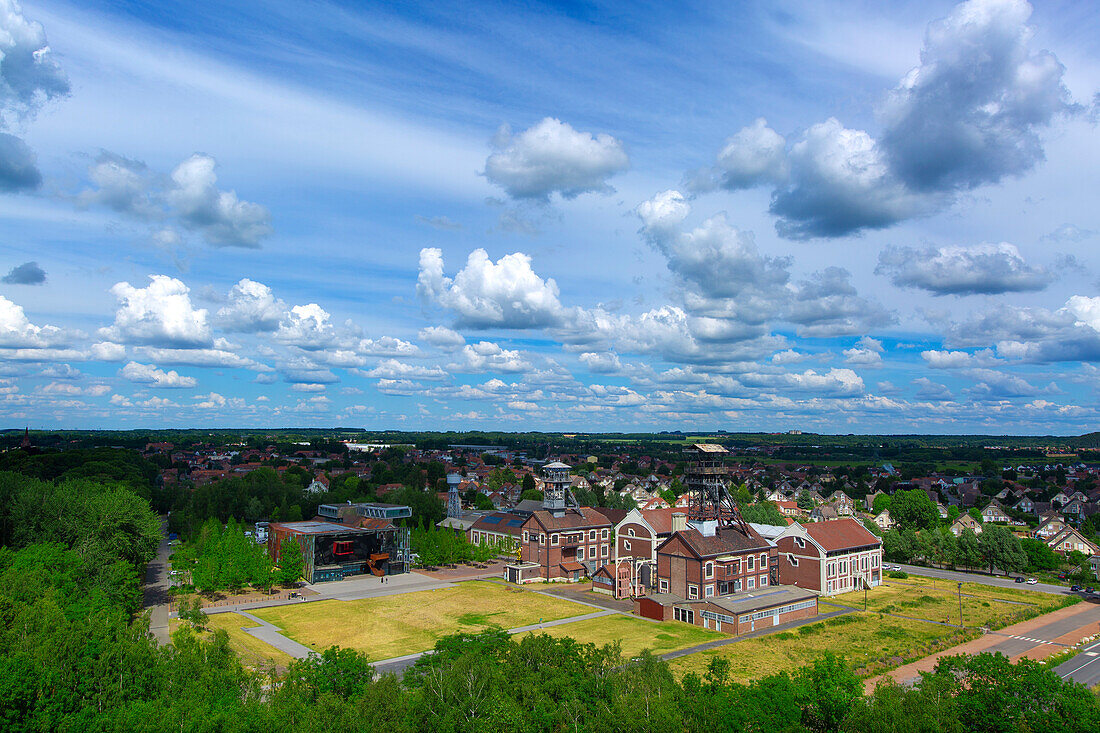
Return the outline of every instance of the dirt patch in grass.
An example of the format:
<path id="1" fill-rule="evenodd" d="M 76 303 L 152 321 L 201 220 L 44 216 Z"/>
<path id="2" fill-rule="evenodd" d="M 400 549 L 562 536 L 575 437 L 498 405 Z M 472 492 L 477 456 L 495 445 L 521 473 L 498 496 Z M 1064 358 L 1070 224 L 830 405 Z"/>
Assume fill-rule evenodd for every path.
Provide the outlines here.
<path id="1" fill-rule="evenodd" d="M 491 625 L 509 628 L 585 614 L 592 610 L 588 607 L 561 599 L 528 592 L 518 592 L 495 583 L 468 582 L 447 588 L 353 601 L 328 600 L 296 605 L 257 609 L 250 612 L 280 628 L 283 634 L 313 649 L 322 650 L 333 645 L 361 650 L 372 662 L 431 649 L 442 636 L 462 631 L 476 631 Z"/>

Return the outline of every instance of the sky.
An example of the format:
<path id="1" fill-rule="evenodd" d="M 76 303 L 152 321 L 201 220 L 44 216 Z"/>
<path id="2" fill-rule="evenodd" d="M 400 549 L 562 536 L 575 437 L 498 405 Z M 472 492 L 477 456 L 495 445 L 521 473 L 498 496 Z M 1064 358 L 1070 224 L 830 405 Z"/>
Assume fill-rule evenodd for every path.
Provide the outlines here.
<path id="1" fill-rule="evenodd" d="M 905 3 L 412 3 L 26 2 L 0 1 L 0 428 L 347 427 L 371 429 L 625 431 L 698 430 L 886 433 L 1079 434 L 1097 429 L 1100 350 L 1100 15 L 1087 3 L 993 0 Z"/>

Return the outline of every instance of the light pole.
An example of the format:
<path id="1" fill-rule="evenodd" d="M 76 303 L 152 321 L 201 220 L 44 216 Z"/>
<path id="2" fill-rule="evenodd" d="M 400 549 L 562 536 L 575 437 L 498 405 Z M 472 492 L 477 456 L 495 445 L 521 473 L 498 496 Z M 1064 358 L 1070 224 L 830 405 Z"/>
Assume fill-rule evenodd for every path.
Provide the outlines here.
<path id="1" fill-rule="evenodd" d="M 962 583 L 959 581 L 957 585 L 958 589 L 959 610 L 960 616 L 960 623 L 959 625 L 960 629 L 964 628 L 963 623 L 963 616 L 961 596 L 961 587 Z"/>

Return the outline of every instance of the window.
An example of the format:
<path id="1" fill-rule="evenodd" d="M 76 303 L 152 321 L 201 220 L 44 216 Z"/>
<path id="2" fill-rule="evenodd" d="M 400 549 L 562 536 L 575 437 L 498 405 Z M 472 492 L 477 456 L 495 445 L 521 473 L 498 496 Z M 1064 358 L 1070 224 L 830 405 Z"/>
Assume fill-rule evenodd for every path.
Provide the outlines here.
<path id="1" fill-rule="evenodd" d="M 674 608 L 674 616 L 675 620 L 690 624 L 694 624 L 694 611 L 688 609 Z"/>
<path id="2" fill-rule="evenodd" d="M 577 548 L 577 554 L 576 556 L 578 561 L 583 560 L 585 555 L 585 549 L 583 546 Z"/>
<path id="3" fill-rule="evenodd" d="M 603 540 L 607 540 L 608 538 L 608 534 L 609 530 L 605 528 L 601 530 L 601 539 Z"/>
<path id="4" fill-rule="evenodd" d="M 551 545 L 555 546 L 559 544 L 559 535 L 556 533 L 551 536 Z"/>
<path id="5" fill-rule="evenodd" d="M 792 567 L 798 567 L 799 563 L 798 559 L 792 555 L 788 554 L 788 561 Z"/>
<path id="6" fill-rule="evenodd" d="M 755 577 L 748 577 L 746 583 L 746 590 L 753 590 L 755 587 Z"/>
<path id="7" fill-rule="evenodd" d="M 768 586 L 768 575 L 760 575 L 759 578 L 759 587 L 763 588 L 764 587 Z"/>
<path id="8" fill-rule="evenodd" d="M 597 538 L 597 531 L 594 529 L 589 531 L 589 540 L 594 542 Z"/>
<path id="9" fill-rule="evenodd" d="M 800 537 L 795 537 L 794 540 L 797 547 L 804 549 L 806 545 L 804 540 Z"/>
<path id="10" fill-rule="evenodd" d="M 761 554 L 760 559 L 759 568 L 763 569 L 767 567 L 767 554 Z"/>
<path id="11" fill-rule="evenodd" d="M 636 537 L 636 533 L 633 528 L 629 528 L 627 532 L 628 536 L 632 537 Z"/>
<path id="12" fill-rule="evenodd" d="M 605 544 L 601 546 L 601 557 L 606 558 L 609 556 L 609 546 Z"/>
<path id="13" fill-rule="evenodd" d="M 833 581 L 828 581 L 827 586 L 827 591 L 828 593 L 832 593 L 834 589 L 834 586 Z"/>
<path id="14" fill-rule="evenodd" d="M 754 562 L 755 558 L 752 556 L 747 557 L 747 571 L 754 571 Z"/>
<path id="15" fill-rule="evenodd" d="M 668 593 L 668 579 L 660 579 L 659 582 L 660 592 L 664 593 Z"/>
<path id="16" fill-rule="evenodd" d="M 831 576 L 835 575 L 835 563 L 827 563 L 827 576 Z"/>
<path id="17" fill-rule="evenodd" d="M 880 559 L 878 555 L 873 555 L 871 558 L 871 567 L 876 569 L 879 565 L 879 561 Z"/>
<path id="18" fill-rule="evenodd" d="M 624 550 L 630 551 L 629 550 L 631 549 L 631 545 L 629 540 L 624 540 L 623 543 Z"/>
<path id="19" fill-rule="evenodd" d="M 714 562 L 707 562 L 704 566 L 704 577 L 709 579 L 714 577 Z"/>
<path id="20" fill-rule="evenodd" d="M 698 599 L 699 595 L 699 591 L 698 586 L 693 584 L 688 584 L 688 599 Z"/>
<path id="21" fill-rule="evenodd" d="M 734 592 L 740 592 L 742 589 L 742 584 L 740 579 L 734 581 Z"/>
<path id="22" fill-rule="evenodd" d="M 705 585 L 705 597 L 713 597 L 715 594 L 715 588 L 713 584 Z"/>
<path id="23" fill-rule="evenodd" d="M 538 541 L 540 545 L 544 545 L 545 543 L 546 536 L 544 534 L 540 533 L 538 537 Z"/>
<path id="24" fill-rule="evenodd" d="M 528 531 L 523 531 L 522 536 L 523 542 L 526 542 L 525 543 L 529 541 L 529 535 Z"/>
<path id="25" fill-rule="evenodd" d="M 740 562 L 736 560 L 732 563 L 731 572 L 736 575 L 740 573 Z"/>
<path id="26" fill-rule="evenodd" d="M 340 556 L 351 555 L 353 551 L 351 541 L 334 541 L 333 546 L 333 554 Z"/>

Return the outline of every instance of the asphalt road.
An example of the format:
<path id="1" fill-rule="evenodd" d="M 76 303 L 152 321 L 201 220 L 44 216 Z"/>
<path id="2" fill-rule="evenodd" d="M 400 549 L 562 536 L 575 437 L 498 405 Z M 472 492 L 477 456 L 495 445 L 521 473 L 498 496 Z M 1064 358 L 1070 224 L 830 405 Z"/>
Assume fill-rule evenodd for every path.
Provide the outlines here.
<path id="1" fill-rule="evenodd" d="M 1064 679 L 1069 678 L 1077 682 L 1084 684 L 1090 688 L 1100 684 L 1100 642 L 1096 642 L 1086 647 L 1078 655 L 1055 668 L 1055 672 Z"/>
<path id="2" fill-rule="evenodd" d="M 167 520 L 162 518 L 162 536 L 156 557 L 147 564 L 143 595 L 143 606 L 150 611 L 150 631 L 161 646 L 170 643 L 169 630 L 169 607 L 170 597 L 168 593 L 169 585 L 168 569 L 171 552 L 167 536 Z"/>
<path id="3" fill-rule="evenodd" d="M 953 581 L 971 582 L 994 586 L 1009 588 L 1021 588 L 1054 594 L 1068 595 L 1072 593 L 1068 587 L 1038 583 L 1033 585 L 1017 584 L 1011 577 L 1001 576 L 991 576 L 986 574 L 955 571 L 908 565 L 899 565 L 905 572 L 920 575 Z"/>

